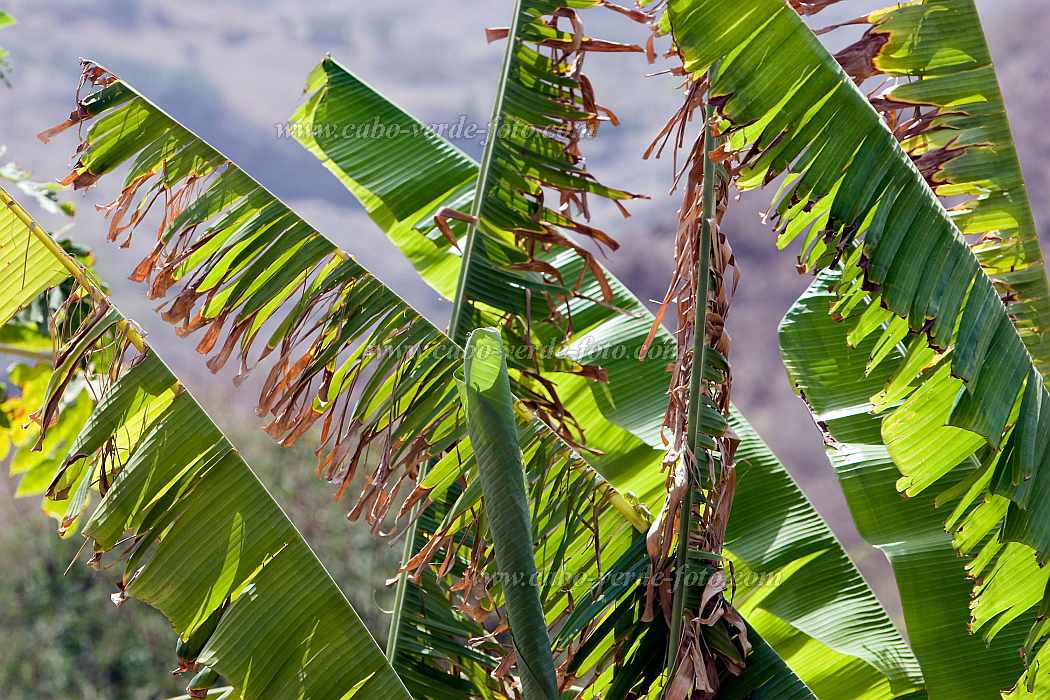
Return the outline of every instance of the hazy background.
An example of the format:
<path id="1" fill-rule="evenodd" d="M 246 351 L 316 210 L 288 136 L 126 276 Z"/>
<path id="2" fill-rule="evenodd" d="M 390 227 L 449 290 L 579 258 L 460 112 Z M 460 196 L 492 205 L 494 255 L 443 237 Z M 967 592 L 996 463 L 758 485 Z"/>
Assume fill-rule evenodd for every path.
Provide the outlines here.
<path id="1" fill-rule="evenodd" d="M 11 51 L 13 89 L 0 89 L 0 140 L 12 158 L 43 181 L 65 176 L 75 143 L 72 133 L 43 147 L 33 135 L 68 116 L 79 75 L 78 56 L 90 57 L 106 65 L 229 156 L 438 323 L 445 325 L 449 307 L 422 283 L 336 180 L 292 140 L 276 138 L 276 127 L 297 107 L 306 74 L 327 51 L 425 122 L 488 121 L 503 44 L 486 45 L 483 28 L 508 24 L 511 0 L 373 3 L 275 0 L 65 0 L 0 0 L 20 24 L 0 33 L 0 44 Z M 165 621 L 133 602 L 116 613 L 107 607 L 108 589 L 83 572 L 58 578 L 76 548 L 57 541 L 33 502 L 14 502 L 8 479 L 0 479 L 0 523 L 13 524 L 0 532 L 0 697 L 154 697 L 171 655 Z M 276 451 L 254 427 L 251 391 L 234 392 L 226 378 L 212 378 L 191 350 L 194 340 L 177 340 L 125 277 L 138 257 L 100 242 L 104 224 L 92 205 L 113 199 L 118 180 L 73 198 L 80 209 L 73 238 L 94 247 L 99 272 L 113 288 L 121 307 L 149 330 L 154 346 L 229 433 L 308 536 L 378 635 L 386 631 L 376 606 L 390 600 L 381 583 L 392 570 L 397 547 L 381 547 L 341 517 L 346 506 L 330 503 L 326 487 L 311 480 L 309 451 Z M 809 414 L 791 391 L 777 351 L 776 323 L 809 281 L 794 272 L 793 253 L 778 253 L 757 214 L 770 196 L 760 192 L 737 203 L 726 226 L 745 275 L 731 312 L 735 400 L 800 482 L 892 610 L 896 607 L 894 586 L 882 557 L 859 540 Z M 639 155 L 680 100 L 674 79 L 639 77 L 653 70 L 640 55 L 591 55 L 586 66 L 602 103 L 615 111 L 624 124 L 585 144 L 592 171 L 604 182 L 654 197 L 631 206 L 633 217 L 625 221 L 611 208 L 597 208 L 595 220 L 621 242 L 622 248 L 607 261 L 613 271 L 645 299 L 661 298 L 668 280 L 677 197 L 666 196 L 672 173 L 670 161 L 642 162 Z M 1050 7 L 1021 0 L 978 0 L 1007 102 L 1040 229 L 1046 230 L 1050 140 L 1045 83 Z M 641 28 L 612 13 L 591 10 L 582 16 L 590 35 L 634 42 L 645 41 Z M 860 14 L 884 3 L 848 0 L 818 16 L 821 26 Z M 458 143 L 470 154 L 480 156 L 480 141 Z M 73 657 L 78 668 L 65 668 L 61 659 Z M 64 222 L 42 215 L 41 221 L 57 226 Z"/>

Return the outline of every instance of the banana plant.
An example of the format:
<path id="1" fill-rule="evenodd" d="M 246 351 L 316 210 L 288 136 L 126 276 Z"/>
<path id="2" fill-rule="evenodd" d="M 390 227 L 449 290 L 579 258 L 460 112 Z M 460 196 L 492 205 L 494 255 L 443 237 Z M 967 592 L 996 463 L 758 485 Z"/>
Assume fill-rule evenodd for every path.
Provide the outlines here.
<path id="1" fill-rule="evenodd" d="M 1038 693 L 1041 624 L 1023 639 L 1042 594 L 1036 555 L 1046 545 L 1039 491 L 1046 280 L 997 88 L 972 3 L 929 0 L 870 15 L 871 30 L 856 47 L 832 57 L 802 20 L 831 2 L 671 0 L 662 15 L 596 1 L 519 0 L 509 27 L 488 32 L 507 47 L 485 153 L 475 162 L 329 58 L 309 76 L 306 101 L 290 122 L 299 138 L 347 187 L 427 282 L 453 303 L 447 336 L 235 165 L 102 66 L 87 62 L 83 79 L 94 89 L 45 140 L 74 125 L 90 123 L 67 185 L 86 188 L 120 167 L 128 171 L 108 214 L 115 242 L 158 220 L 156 246 L 132 271 L 183 335 L 204 332 L 197 348 L 216 372 L 236 354 L 242 377 L 264 364 L 259 411 L 272 419 L 266 431 L 283 442 L 318 439 L 319 472 L 344 491 L 360 489 L 350 513 L 382 534 L 394 519 L 407 544 L 388 655 L 403 685 L 417 697 L 552 695 L 554 691 L 594 697 L 659 696 L 893 697 L 997 692 L 1024 670 L 1006 652 L 1023 644 L 1033 663 L 1016 693 Z M 733 254 L 719 225 L 731 184 L 746 190 L 783 176 L 785 184 L 772 209 L 781 246 L 802 238 L 801 267 L 827 271 L 800 304 L 858 322 L 842 336 L 786 321 L 784 348 L 794 378 L 822 418 L 861 529 L 893 558 L 913 645 L 903 639 L 801 491 L 730 403 L 729 342 L 723 332 Z M 615 238 L 588 223 L 588 196 L 606 197 L 621 207 L 637 195 L 598 183 L 584 168 L 581 132 L 615 120 L 581 70 L 587 52 L 643 52 L 643 48 L 588 37 L 581 26 L 584 10 L 599 6 L 672 35 L 687 100 L 661 136 L 681 135 L 699 108 L 705 134 L 692 151 L 671 292 L 655 318 L 578 240 L 615 250 Z M 530 512 L 512 546 L 493 521 L 482 439 L 460 401 L 456 377 L 468 331 L 481 326 L 500 326 L 515 430 L 504 424 L 502 449 L 516 455 Z M 491 580 L 529 540 L 535 570 L 570 575 L 525 597 Z M 705 583 L 689 590 L 640 580 L 660 571 L 675 540 L 681 555 L 672 572 L 730 572 L 735 588 Z M 982 657 L 966 631 L 966 572 L 984 576 L 974 613 L 994 644 Z M 921 78 L 870 101 L 855 85 L 880 71 Z M 974 561 L 948 560 L 953 544 L 927 503 L 962 498 L 950 520 L 956 547 Z M 942 496 L 891 506 L 891 468 L 912 496 L 943 478 Z M 208 673 L 222 673 L 242 696 L 259 691 L 256 680 L 203 654 Z M 996 670 L 973 684 L 951 662 L 956 648 Z M 843 399 L 806 365 L 843 361 Z M 399 127 L 394 139 L 346 138 L 376 119 Z M 938 596 L 917 575 L 927 565 L 954 586 Z M 870 344 L 855 385 L 849 347 Z M 909 526 L 886 532 L 870 522 L 900 513 Z M 936 195 L 975 200 L 952 216 Z M 789 328 L 805 328 L 799 360 L 788 347 Z M 829 422 L 847 407 L 862 435 Z M 679 333 L 663 330 L 665 310 L 678 308 Z M 1003 582 L 1020 574 L 1033 584 L 1009 589 Z M 226 601 L 219 596 L 209 613 L 227 618 Z M 723 478 L 704 483 L 702 463 Z M 972 250 L 962 234 L 983 235 Z"/>
<path id="2" fill-rule="evenodd" d="M 463 682 L 501 685 L 507 669 L 498 667 L 501 654 L 469 648 L 468 640 L 482 637 L 487 592 L 481 599 L 451 593 L 482 583 L 485 549 L 466 536 L 484 526 L 474 515 L 480 491 L 460 486 L 460 477 L 473 468 L 472 451 L 454 402 L 445 397 L 456 392 L 454 374 L 459 351 L 448 339 L 234 165 L 103 70 L 89 64 L 87 75 L 104 87 L 78 108 L 77 119 L 90 114 L 97 104 L 110 108 L 86 133 L 89 141 L 69 182 L 85 184 L 120 163 L 107 158 L 114 150 L 111 135 L 143 139 L 123 142 L 120 157 L 136 159 L 124 192 L 112 211 L 136 221 L 158 192 L 184 189 L 210 178 L 196 200 L 184 202 L 166 225 L 157 248 L 135 271 L 144 278 L 156 266 L 150 285 L 189 283 L 164 314 L 187 329 L 229 321 L 242 327 L 264 323 L 249 314 L 277 307 L 293 294 L 299 301 L 280 321 L 263 354 L 277 349 L 282 354 L 264 387 L 263 403 L 283 409 L 287 399 L 269 398 L 274 390 L 307 393 L 280 374 L 291 369 L 299 386 L 323 387 L 325 400 L 310 402 L 308 419 L 346 420 L 354 432 L 383 438 L 393 460 L 404 458 L 407 471 L 434 457 L 427 488 L 406 494 L 398 510 L 404 513 L 421 497 L 445 501 L 438 513 L 425 512 L 419 522 L 433 537 L 407 566 L 418 572 L 422 584 L 404 598 L 421 617 L 406 615 L 407 657 L 399 665 L 407 682 L 420 692 L 435 694 L 435 672 L 428 664 L 449 662 L 466 671 L 449 677 L 448 696 L 463 692 Z M 559 650 L 567 657 L 579 638 L 601 633 L 572 664 L 572 675 L 598 683 L 619 651 L 614 624 L 598 625 L 616 603 L 624 624 L 642 613 L 634 607 L 638 577 L 620 577 L 619 588 L 610 590 L 602 572 L 618 567 L 632 572 L 645 555 L 637 532 L 647 527 L 645 511 L 623 495 L 592 466 L 581 460 L 557 434 L 525 413 L 520 434 L 522 452 L 528 456 L 536 506 L 545 516 L 537 543 L 537 569 L 564 572 L 571 585 L 552 586 L 545 594 L 545 610 L 552 625 L 573 613 L 558 635 Z M 208 319 L 171 313 L 185 298 L 202 293 L 241 304 L 255 291 L 283 296 L 262 304 L 254 302 Z M 317 303 L 325 303 L 327 318 L 307 342 L 306 361 L 297 354 L 296 324 L 304 323 Z M 363 513 L 378 529 L 383 513 L 364 509 L 387 475 L 371 476 L 351 515 Z M 216 370 L 240 341 L 243 373 L 250 370 L 245 353 L 254 339 L 246 332 L 229 341 L 208 365 Z M 447 549 L 441 571 L 455 582 L 440 592 L 423 567 L 440 552 Z M 205 269 L 193 270 L 177 259 L 184 252 L 161 254 L 169 241 L 198 256 Z M 286 245 L 295 252 L 305 241 L 316 242 L 324 255 L 317 258 L 285 256 L 279 252 Z M 384 430 L 432 437 L 415 443 L 426 451 L 413 456 L 409 441 L 385 439 Z M 351 478 L 321 448 L 321 466 L 343 484 Z M 461 643 L 448 644 L 449 626 L 428 616 L 434 608 L 444 608 Z M 164 176 L 134 204 L 133 195 L 155 172 Z M 344 348 L 354 347 L 337 374 L 328 367 Z M 138 133 L 121 127 L 130 117 L 152 123 Z M 322 428 L 322 441 L 339 441 L 343 427 Z M 575 611 L 571 602 L 590 596 L 600 602 Z M 565 493 L 591 493 L 599 498 L 564 501 Z M 200 242 L 186 238 L 214 218 Z M 127 225 L 116 215 L 111 228 L 118 237 Z M 627 669 L 643 676 L 651 671 L 638 661 Z M 348 396 L 359 382 L 367 402 Z M 211 352 L 217 330 L 198 349 Z M 254 263 L 243 243 L 257 241 Z M 239 256 L 241 264 L 230 272 L 227 266 Z M 169 178 L 179 171 L 189 184 Z M 643 659 L 647 650 L 639 647 L 632 655 Z M 374 419 L 376 428 L 360 425 Z"/>

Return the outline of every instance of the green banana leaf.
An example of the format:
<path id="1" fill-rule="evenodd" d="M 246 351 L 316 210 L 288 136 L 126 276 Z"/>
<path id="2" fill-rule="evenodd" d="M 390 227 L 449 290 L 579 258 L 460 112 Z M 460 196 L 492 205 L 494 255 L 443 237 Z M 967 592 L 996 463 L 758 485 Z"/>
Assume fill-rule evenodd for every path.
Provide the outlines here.
<path id="1" fill-rule="evenodd" d="M 875 97 L 874 104 L 912 114 L 915 108 L 925 111 L 919 124 L 901 119 L 896 131 L 904 149 L 917 163 L 938 196 L 947 201 L 959 232 L 974 239 L 973 251 L 1003 297 L 1020 336 L 1044 377 L 1050 369 L 1050 336 L 1044 330 L 1050 326 L 1050 293 L 1037 231 L 997 77 L 974 0 L 925 0 L 884 9 L 867 17 L 871 26 L 866 36 L 885 37 L 885 42 L 871 60 L 875 70 L 887 76 L 908 78 Z"/>
<path id="2" fill-rule="evenodd" d="M 972 248 L 1004 301 L 1014 325 L 1042 374 L 1046 372 L 1046 319 L 1050 310 L 1042 255 L 1004 105 L 976 8 L 971 0 L 926 0 L 874 12 L 865 19 L 871 26 L 859 42 L 838 55 L 842 57 L 860 46 L 875 46 L 869 65 L 844 64 L 850 69 L 911 79 L 871 98 L 874 105 L 888 115 L 902 144 L 938 195 L 952 202 L 951 212 L 961 232 L 978 237 Z M 986 536 L 1008 510 L 1002 497 L 988 498 L 969 518 L 962 515 L 974 500 L 970 494 L 950 515 L 948 525 L 958 549 L 968 551 L 982 543 L 979 560 L 966 568 L 974 579 L 973 602 L 965 608 L 932 592 L 929 600 L 916 599 L 926 613 L 934 603 L 945 606 L 945 620 L 969 618 L 970 628 L 994 638 L 1005 628 L 1014 630 L 1014 643 L 1018 648 L 1015 620 L 1039 602 L 1048 576 L 1037 567 L 1023 545 L 1000 543 Z M 955 657 L 936 653 L 937 644 L 924 651 L 915 646 L 927 677 L 953 680 Z M 1014 690 L 1019 696 L 1037 692 L 1047 677 L 1036 660 Z M 901 397 L 908 378 L 897 374 L 897 395 L 875 394 L 880 387 L 868 387 L 883 405 Z M 1016 679 L 984 674 L 992 683 L 984 689 L 989 695 Z M 869 321 L 861 321 L 849 340 L 850 348 L 878 314 L 869 311 Z M 1022 646 L 1028 660 L 1041 635 L 1035 630 Z M 897 425 L 922 419 L 911 412 L 889 422 Z M 913 354 L 913 373 L 932 357 Z M 848 352 L 845 345 L 827 344 L 826 352 Z M 810 392 L 805 392 L 808 404 L 819 413 Z M 1035 391 L 1036 380 L 1027 384 L 1026 392 Z M 936 672 L 930 669 L 934 663 L 944 666 Z M 804 301 L 792 314 L 801 314 Z M 996 668 L 1017 669 L 1004 663 Z M 950 496 L 934 501 L 942 505 Z M 810 355 L 808 368 L 816 366 Z M 909 626 L 920 629 L 921 621 Z M 976 650 L 978 642 L 967 643 Z"/>
<path id="3" fill-rule="evenodd" d="M 5 269 L 14 271 L 0 287 L 0 323 L 6 325 L 19 311 L 27 306 L 48 289 L 57 285 L 69 277 L 68 271 L 47 248 L 39 245 L 27 245 L 27 224 L 13 213 L 5 211 L 0 221 L 0 263 Z M 0 201 L 8 208 L 13 200 L 5 193 L 0 196 Z"/>
<path id="4" fill-rule="evenodd" d="M 944 525 L 946 513 L 934 494 L 927 493 L 902 501 L 895 487 L 899 474 L 882 441 L 881 424 L 886 418 L 872 413 L 872 400 L 903 367 L 907 355 L 895 346 L 881 363 L 869 370 L 871 355 L 880 343 L 874 334 L 855 346 L 847 342 L 850 326 L 835 321 L 829 312 L 835 301 L 836 274 L 823 273 L 786 315 L 780 329 L 781 350 L 792 381 L 809 406 L 826 437 L 828 455 L 840 479 L 852 513 L 862 535 L 886 554 L 894 569 L 901 597 L 910 643 L 921 666 L 930 697 L 992 698 L 1015 682 L 1023 667 L 1016 651 L 1022 644 L 1032 617 L 1012 622 L 989 642 L 971 633 L 971 598 L 976 555 L 959 558 Z M 979 466 L 965 461 L 956 469 L 951 481 L 965 485 Z"/>
<path id="5" fill-rule="evenodd" d="M 925 334 L 929 348 L 950 349 L 951 380 L 933 385 L 924 382 L 911 397 L 952 401 L 944 430 L 972 432 L 972 453 L 984 444 L 1000 449 L 1011 426 L 1031 416 L 1024 406 L 1016 421 L 1010 416 L 1034 365 L 1000 298 L 952 220 L 886 126 L 845 73 L 791 9 L 776 0 L 748 0 L 740 21 L 731 21 L 720 0 L 680 1 L 670 3 L 671 25 L 689 71 L 700 76 L 715 60 L 722 60 L 710 90 L 737 150 L 751 149 L 738 183 L 743 187 L 759 186 L 790 169 L 790 175 L 775 209 L 782 235 L 791 238 L 806 233 L 802 262 L 816 271 L 841 258 L 845 269 L 841 283 L 844 311 L 869 290 L 878 291 L 881 304 L 907 324 L 906 330 Z M 954 453 L 939 457 L 924 450 L 921 436 L 905 431 L 888 442 L 911 495 L 949 471 L 959 461 Z M 798 65 L 801 76 L 762 70 L 760 56 L 774 44 Z M 1040 520 L 1035 517 L 1020 527 L 1019 536 L 1042 552 Z M 927 259 L 938 261 L 937 269 L 928 269 Z M 1035 464 L 1024 464 L 1025 473 L 1035 472 Z M 871 166 L 882 175 L 869 178 Z M 863 245 L 851 245 L 862 235 Z M 757 73 L 769 78 L 756 82 Z"/>
<path id="6" fill-rule="evenodd" d="M 34 418 L 43 436 L 68 424 L 59 414 L 83 409 L 85 395 L 76 382 L 91 383 L 100 394 L 97 402 L 87 401 L 88 414 L 75 422 L 80 430 L 62 435 L 62 445 L 47 446 L 51 476 L 40 488 L 51 502 L 47 507 L 65 506 L 67 521 L 84 514 L 82 532 L 93 545 L 93 564 L 103 559 L 127 559 L 114 602 L 134 597 L 164 612 L 181 638 L 178 651 L 184 670 L 204 669 L 199 677 L 221 675 L 245 698 L 308 695 L 312 697 L 410 697 L 354 610 L 291 522 L 220 431 L 82 269 L 1 189 L 0 227 L 4 232 L 1 256 L 17 248 L 28 286 L 8 285 L 0 303 L 9 316 L 45 286 L 58 284 L 71 275 L 92 298 L 92 313 L 55 319 L 67 333 Z M 97 493 L 98 502 L 88 515 L 90 494 Z"/>

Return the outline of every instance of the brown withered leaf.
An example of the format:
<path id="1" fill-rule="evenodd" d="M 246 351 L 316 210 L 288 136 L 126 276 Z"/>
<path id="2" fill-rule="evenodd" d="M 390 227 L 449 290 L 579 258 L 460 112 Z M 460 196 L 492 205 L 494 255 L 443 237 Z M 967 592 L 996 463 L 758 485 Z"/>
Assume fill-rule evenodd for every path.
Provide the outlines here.
<path id="1" fill-rule="evenodd" d="M 859 85 L 869 78 L 881 74 L 875 65 L 874 60 L 889 40 L 889 35 L 880 31 L 868 30 L 860 40 L 836 53 L 835 58 L 850 77 Z"/>

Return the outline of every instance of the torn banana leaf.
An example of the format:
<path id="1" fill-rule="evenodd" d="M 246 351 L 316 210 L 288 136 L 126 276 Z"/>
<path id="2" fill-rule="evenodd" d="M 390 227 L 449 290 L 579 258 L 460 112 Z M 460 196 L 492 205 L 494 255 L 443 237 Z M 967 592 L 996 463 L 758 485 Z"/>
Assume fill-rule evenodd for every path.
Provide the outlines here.
<path id="1" fill-rule="evenodd" d="M 914 657 L 839 544 L 788 473 L 737 411 L 729 423 L 742 442 L 737 455 L 738 489 L 729 525 L 727 545 L 737 565 L 769 579 L 740 577 L 738 596 L 747 595 L 762 580 L 776 580 L 776 571 L 804 568 L 822 572 L 819 586 L 804 577 L 783 579 L 779 600 L 793 599 L 752 624 L 761 635 L 774 635 L 770 644 L 820 697 L 857 697 L 862 687 L 874 698 L 908 693 L 923 683 Z M 412 262 L 427 283 L 451 300 L 462 260 L 434 225 L 433 215 L 457 201 L 473 201 L 474 187 L 465 185 L 477 176 L 478 164 L 330 58 L 323 61 L 309 77 L 308 98 L 289 124 L 300 141 L 349 188 L 373 219 Z M 605 453 L 584 455 L 611 483 L 655 511 L 664 498 L 663 445 L 659 435 L 667 403 L 668 363 L 673 361 L 674 340 L 662 327 L 645 361 L 636 356 L 651 329 L 654 317 L 639 300 L 606 270 L 605 274 L 615 296 L 612 306 L 578 296 L 571 301 L 575 328 L 565 345 L 582 362 L 600 365 L 608 381 L 595 383 L 568 373 L 548 373 L 543 376 L 555 384 L 562 403 L 585 429 L 586 445 Z M 398 124 L 398 137 L 388 139 L 355 138 L 358 129 L 368 127 L 376 114 L 384 125 Z M 558 253 L 549 260 L 567 280 L 580 273 L 579 259 Z M 467 278 L 482 280 L 486 267 L 476 257 Z M 349 139 L 325 138 L 328 133 L 350 134 Z M 423 172 L 429 175 L 433 184 L 420 185 Z M 533 314 L 533 327 L 545 322 Z M 447 193 L 434 200 L 432 192 Z M 823 609 L 832 617 L 820 618 Z"/>
<path id="2" fill-rule="evenodd" d="M 851 53 L 866 55 L 860 66 L 844 65 L 853 76 L 872 74 L 908 79 L 874 96 L 871 101 L 894 126 L 893 132 L 937 195 L 950 204 L 949 212 L 960 232 L 974 242 L 972 249 L 1002 297 L 1020 335 L 1044 378 L 1050 370 L 1050 301 L 1044 261 L 1031 208 L 994 66 L 973 0 L 927 0 L 888 7 L 866 17 L 870 27 Z M 862 47 L 872 47 L 876 50 L 856 51 Z"/>
<path id="3" fill-rule="evenodd" d="M 450 336 L 458 342 L 495 313 L 512 310 L 504 317 L 518 334 L 542 347 L 555 338 L 550 327 L 535 331 L 520 320 L 532 313 L 567 331 L 573 327 L 571 304 L 575 296 L 595 294 L 606 303 L 613 302 L 613 293 L 593 254 L 570 238 L 572 234 L 582 236 L 602 250 L 615 250 L 618 245 L 608 234 L 588 224 L 590 195 L 612 200 L 626 214 L 621 202 L 638 196 L 601 184 L 587 171 L 580 146 L 583 138 L 596 136 L 601 121 L 617 122 L 614 114 L 599 104 L 594 87 L 582 70 L 589 52 L 643 52 L 641 46 L 617 44 L 585 35 L 581 10 L 606 4 L 599 0 L 560 3 L 556 0 L 518 0 L 506 36 L 507 48 L 476 186 L 481 195 L 450 203 L 449 210 L 458 211 L 457 204 L 469 205 L 469 217 L 462 237 L 436 212 L 435 223 L 469 263 L 460 268 Z M 576 277 L 565 277 L 549 263 L 552 254 L 567 254 L 581 263 Z M 436 187 L 443 179 L 430 177 L 429 169 L 419 176 Z M 458 194 L 467 195 L 476 187 L 472 178 Z M 466 275 L 482 268 L 487 276 L 472 280 Z M 501 36 L 501 30 L 490 30 L 490 40 Z M 556 195 L 558 204 L 545 202 Z"/>
<path id="4" fill-rule="evenodd" d="M 882 425 L 888 417 L 873 413 L 871 399 L 906 368 L 908 355 L 896 345 L 875 368 L 870 361 L 880 339 L 873 334 L 854 346 L 848 342 L 850 325 L 836 322 L 829 313 L 836 301 L 837 275 L 823 272 L 787 314 L 780 328 L 780 342 L 785 364 L 798 392 L 804 396 L 825 436 L 828 455 L 840 479 L 854 519 L 862 535 L 886 554 L 895 572 L 911 646 L 923 670 L 927 692 L 933 697 L 998 698 L 1000 690 L 1014 684 L 1024 667 L 1016 651 L 1023 643 L 1033 615 L 1022 610 L 984 612 L 984 604 L 970 609 L 975 577 L 997 578 L 996 567 L 987 560 L 995 554 L 995 543 L 984 532 L 961 559 L 952 542 L 966 536 L 967 524 L 959 521 L 951 534 L 945 532 L 944 517 L 951 511 L 941 499 L 948 491 L 971 492 L 982 469 L 977 462 L 964 458 L 945 480 L 945 494 L 927 493 L 902 501 L 894 486 L 899 475 L 882 439 Z M 1029 550 L 1030 570 L 1013 575 L 1003 582 L 1020 591 L 1022 578 L 1033 578 L 1041 597 L 1047 574 L 1039 573 Z M 968 498 L 986 501 L 974 491 Z"/>
<path id="5" fill-rule="evenodd" d="M 164 612 L 179 635 L 180 670 L 198 674 L 189 687 L 204 692 L 203 679 L 225 678 L 241 697 L 410 697 L 353 608 L 291 522 L 212 421 L 76 262 L 30 220 L 24 210 L 1 190 L 0 223 L 6 233 L 1 255 L 14 247 L 25 260 L 25 278 L 57 284 L 72 276 L 81 287 L 70 299 L 92 305 L 91 313 L 73 314 L 65 303 L 54 318 L 61 335 L 52 373 L 33 419 L 37 424 L 43 447 L 54 450 L 46 492 L 49 510 L 64 506 L 68 526 L 83 513 L 82 533 L 93 544 L 91 562 L 126 560 L 115 603 L 132 596 Z M 86 403 L 89 415 L 78 421 L 79 431 L 67 432 L 63 413 L 81 410 L 83 392 L 75 390 L 73 403 L 65 399 L 77 382 L 91 385 L 99 401 Z M 16 309 L 29 303 L 28 291 L 40 291 L 37 283 L 27 287 L 10 286 L 1 292 L 3 308 Z M 47 445 L 53 431 L 60 431 L 65 451 Z"/>
<path id="6" fill-rule="evenodd" d="M 881 73 L 911 79 L 871 98 L 872 103 L 884 116 L 925 179 L 943 199 L 955 201 L 950 211 L 961 232 L 974 238 L 972 248 L 1006 306 L 1010 318 L 1042 375 L 1046 370 L 1046 319 L 1050 310 L 1043 259 L 999 87 L 974 3 L 969 0 L 929 0 L 878 10 L 865 19 L 872 26 L 859 41 L 836 56 L 854 79 Z M 989 676 L 988 695 L 1015 682 L 1015 695 L 1038 694 L 1050 675 L 1042 672 L 1035 650 L 1044 635 L 1038 621 L 1030 636 L 1017 642 L 1017 619 L 1031 619 L 1030 610 L 1042 601 L 1047 577 L 1026 546 L 1012 541 L 1025 519 L 1007 499 L 1016 486 L 1022 503 L 1030 501 L 1038 482 L 1018 472 L 1022 462 L 1034 460 L 1036 417 L 1015 426 L 1003 452 L 985 448 L 981 437 L 942 424 L 953 403 L 951 392 L 927 392 L 921 402 L 911 400 L 884 421 L 884 435 L 896 448 L 913 436 L 934 438 L 941 462 L 962 461 L 953 471 L 972 474 L 933 499 L 941 508 L 956 501 L 947 522 L 955 548 L 976 558 L 966 569 L 976 582 L 969 611 L 956 604 L 954 613 L 960 621 L 969 613 L 971 628 L 987 637 L 1013 639 L 1029 669 L 1022 678 Z M 846 336 L 826 345 L 824 352 L 864 354 L 853 349 L 878 328 L 886 327 L 877 345 L 863 359 L 874 376 L 886 356 L 901 354 L 896 343 L 907 340 L 907 325 L 867 298 L 855 298 L 848 313 L 860 317 Z M 912 338 L 885 387 L 870 385 L 870 410 L 883 411 L 910 395 L 917 374 L 928 375 L 931 383 L 950 388 L 952 380 L 943 356 L 922 346 L 920 339 Z M 954 658 L 916 647 L 927 677 L 951 680 Z M 1035 402 L 1043 381 L 1033 372 L 1026 383 L 1023 401 Z M 916 489 L 935 483 L 938 473 L 929 473 L 912 483 Z M 817 415 L 821 411 L 809 390 L 803 393 Z M 881 438 L 867 452 L 886 451 Z M 943 672 L 930 671 L 930 663 L 944 663 Z M 812 354 L 806 358 L 811 373 L 817 365 Z M 844 387 L 834 399 L 846 402 Z M 1007 528 L 997 537 L 1005 515 Z M 793 313 L 801 315 L 804 299 Z"/>
<path id="7" fill-rule="evenodd" d="M 208 365 L 216 371 L 236 353 L 243 376 L 263 360 L 268 366 L 259 409 L 273 417 L 268 432 L 288 445 L 320 425 L 319 472 L 345 489 L 360 468 L 370 469 L 349 516 L 364 517 L 379 531 L 386 515 L 402 515 L 421 499 L 442 500 L 442 518 L 411 568 L 419 576 L 431 563 L 450 578 L 420 595 L 443 589 L 447 599 L 421 602 L 424 610 L 436 607 L 456 617 L 453 636 L 468 642 L 479 636 L 478 622 L 502 606 L 502 593 L 483 585 L 491 555 L 484 522 L 478 519 L 479 490 L 456 491 L 475 473 L 454 376 L 462 358 L 460 349 L 390 290 L 228 160 L 103 69 L 87 63 L 86 76 L 99 90 L 84 99 L 67 121 L 44 134 L 45 139 L 80 121 L 93 120 L 69 183 L 82 188 L 122 165 L 128 166 L 123 192 L 109 209 L 112 238 L 131 236 L 155 204 L 160 222 L 157 245 L 132 276 L 148 283 L 150 296 L 175 296 L 162 314 L 183 333 L 204 332 L 197 350 L 213 355 Z M 519 426 L 537 517 L 537 569 L 567 574 L 544 593 L 545 610 L 551 625 L 599 582 L 601 572 L 623 556 L 648 523 L 645 514 L 528 412 L 522 412 Z M 498 666 L 504 647 L 483 644 L 480 655 L 464 644 L 432 654 L 430 671 L 413 668 L 424 689 L 444 658 L 459 674 L 445 690 L 451 692 L 463 679 L 491 693 L 515 680 Z M 611 630 L 601 650 L 579 668 L 581 677 L 614 661 Z M 409 636 L 437 639 L 424 612 Z M 576 631 L 586 635 L 606 611 L 599 607 Z M 415 488 L 421 464 L 435 461 L 421 489 Z M 559 501 L 566 491 L 590 496 L 571 503 Z M 559 651 L 567 654 L 574 641 L 570 638 Z"/>
<path id="8" fill-rule="evenodd" d="M 843 270 L 836 313 L 844 317 L 860 295 L 877 294 L 881 306 L 901 321 L 885 331 L 890 334 L 903 323 L 933 351 L 949 352 L 950 376 L 945 382 L 917 381 L 909 400 L 914 407 L 924 402 L 948 406 L 935 430 L 973 434 L 969 444 L 974 454 L 984 445 L 1001 450 L 1014 426 L 1033 417 L 1025 405 L 1015 417 L 1014 409 L 1035 366 L 996 289 L 946 211 L 880 117 L 791 8 L 775 0 L 747 0 L 738 22 L 722 0 L 677 1 L 670 4 L 672 28 L 690 73 L 701 75 L 716 61 L 720 62 L 709 89 L 734 148 L 742 154 L 738 184 L 745 188 L 761 186 L 787 171 L 788 175 L 774 209 L 778 232 L 789 237 L 804 236 L 802 265 L 815 271 L 841 259 Z M 892 456 L 905 476 L 899 487 L 912 496 L 951 470 L 960 461 L 955 454 L 937 455 L 922 444 L 929 434 L 905 430 L 886 437 Z M 1042 553 L 1050 550 L 1050 519 L 1035 518 L 1019 528 L 1016 536 Z M 775 47 L 799 66 L 799 75 L 766 69 L 761 56 Z M 1038 472 L 1035 460 L 1026 460 L 1020 469 L 1028 476 Z M 1050 401 L 1047 391 L 1040 386 L 1034 396 Z"/>

